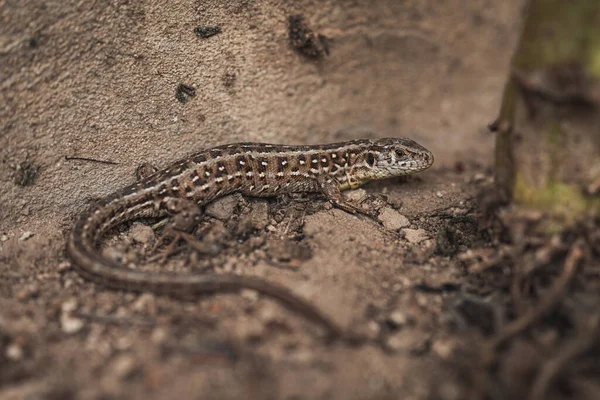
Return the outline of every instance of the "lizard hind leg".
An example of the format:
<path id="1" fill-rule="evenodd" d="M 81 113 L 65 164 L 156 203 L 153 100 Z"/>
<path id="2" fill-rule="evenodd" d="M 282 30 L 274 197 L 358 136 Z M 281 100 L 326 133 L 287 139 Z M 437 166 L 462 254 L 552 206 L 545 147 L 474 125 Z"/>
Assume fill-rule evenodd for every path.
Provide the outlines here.
<path id="1" fill-rule="evenodd" d="M 191 232 L 198 224 L 202 215 L 200 207 L 194 202 L 190 200 L 179 198 L 169 198 L 160 203 L 160 207 L 167 211 L 172 217 L 170 221 L 165 228 L 161 236 L 153 248 L 155 252 L 163 243 L 169 242 L 161 258 L 164 263 L 167 257 L 175 252 L 175 247 L 180 240 L 183 240 L 195 250 L 203 254 L 214 255 L 220 251 L 217 245 L 212 245 L 197 239 Z"/>

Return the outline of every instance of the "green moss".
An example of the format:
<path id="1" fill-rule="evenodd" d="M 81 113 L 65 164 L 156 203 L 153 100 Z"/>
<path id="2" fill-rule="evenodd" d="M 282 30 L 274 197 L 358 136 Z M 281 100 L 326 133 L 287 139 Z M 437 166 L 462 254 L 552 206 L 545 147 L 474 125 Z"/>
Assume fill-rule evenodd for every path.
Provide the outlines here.
<path id="1" fill-rule="evenodd" d="M 526 208 L 532 208 L 554 214 L 563 216 L 566 220 L 571 221 L 578 216 L 584 215 L 584 213 L 596 214 L 600 214 L 600 198 L 586 196 L 578 186 L 556 181 L 550 181 L 543 187 L 536 187 L 526 180 L 522 174 L 518 172 L 515 175 L 515 181 L 513 193 L 514 202 Z"/>
<path id="2" fill-rule="evenodd" d="M 594 79 L 600 81 L 600 40 L 595 49 L 591 51 L 590 58 L 587 64 L 587 72 L 593 80 Z M 600 31 L 598 35 L 600 37 Z"/>
<path id="3" fill-rule="evenodd" d="M 565 154 L 565 138 L 569 135 L 569 131 L 563 131 L 560 121 L 564 118 L 564 113 L 557 113 L 547 119 L 543 127 L 537 122 L 534 127 L 541 130 L 538 137 L 544 142 L 542 147 L 537 149 L 549 164 L 549 169 L 544 171 L 543 184 L 540 188 L 527 179 L 527 175 L 520 171 L 520 160 L 514 160 L 513 125 L 516 111 L 519 107 L 520 91 L 515 90 L 514 79 L 510 79 L 505 89 L 499 121 L 501 122 L 496 143 L 496 181 L 502 193 L 506 192 L 517 206 L 545 211 L 569 221 L 586 214 L 600 214 L 600 198 L 586 196 L 579 184 L 567 182 L 577 180 L 561 175 L 561 164 L 565 157 L 576 157 L 576 154 Z M 573 65 L 580 65 L 586 73 L 586 85 L 600 85 L 600 0 L 576 0 L 565 4 L 564 0 L 531 0 L 528 4 L 528 12 L 518 48 L 513 58 L 512 68 L 527 73 L 540 73 L 552 71 L 557 68 Z M 521 130 L 522 126 L 516 126 L 515 131 Z M 541 175 L 541 171 L 530 171 Z M 523 165 L 528 171 L 531 166 Z"/>
<path id="4" fill-rule="evenodd" d="M 548 150 L 550 159 L 550 169 L 548 173 L 548 179 L 553 182 L 560 168 L 560 162 L 562 161 L 561 154 L 561 139 L 563 135 L 559 122 L 554 120 L 549 121 L 546 127 L 547 137 Z"/>

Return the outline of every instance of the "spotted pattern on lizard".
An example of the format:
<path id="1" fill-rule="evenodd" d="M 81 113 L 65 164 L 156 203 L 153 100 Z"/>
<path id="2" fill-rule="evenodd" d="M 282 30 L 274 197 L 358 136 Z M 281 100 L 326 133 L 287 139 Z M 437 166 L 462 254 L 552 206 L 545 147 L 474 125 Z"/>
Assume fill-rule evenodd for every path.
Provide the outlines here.
<path id="1" fill-rule="evenodd" d="M 290 290 L 258 278 L 224 274 L 204 275 L 183 275 L 168 273 L 155 273 L 125 268 L 116 261 L 104 256 L 99 249 L 101 238 L 108 230 L 129 220 L 145 217 L 159 217 L 171 214 L 173 230 L 188 231 L 199 221 L 202 206 L 222 196 L 235 192 L 254 197 L 266 197 L 289 193 L 308 192 L 319 192 L 336 207 L 352 213 L 370 213 L 360 207 L 345 200 L 339 191 L 357 188 L 371 181 L 416 173 L 430 167 L 434 161 L 432 153 L 411 139 L 403 138 L 388 138 L 375 140 L 357 140 L 323 145 L 303 146 L 278 145 L 259 143 L 242 143 L 225 145 L 199 151 L 101 200 L 78 218 L 67 240 L 66 251 L 82 276 L 111 288 L 138 291 L 148 291 L 160 294 L 185 295 L 252 289 L 278 300 L 288 307 L 321 324 L 332 337 L 344 337 L 344 331 L 313 305 L 293 294 Z"/>

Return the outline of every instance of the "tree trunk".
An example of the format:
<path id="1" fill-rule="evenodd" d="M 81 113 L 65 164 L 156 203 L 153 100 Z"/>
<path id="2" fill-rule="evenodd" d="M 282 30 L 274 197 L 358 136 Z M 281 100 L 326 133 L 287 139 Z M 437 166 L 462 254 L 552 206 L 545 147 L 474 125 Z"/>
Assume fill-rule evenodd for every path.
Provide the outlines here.
<path id="1" fill-rule="evenodd" d="M 600 0 L 577 0 L 566 2 L 559 0 L 532 0 L 529 5 L 520 42 L 513 58 L 511 72 L 505 89 L 499 118 L 489 127 L 497 132 L 496 153 L 496 183 L 501 200 L 512 203 L 520 208 L 544 211 L 566 223 L 587 213 L 600 214 Z"/>

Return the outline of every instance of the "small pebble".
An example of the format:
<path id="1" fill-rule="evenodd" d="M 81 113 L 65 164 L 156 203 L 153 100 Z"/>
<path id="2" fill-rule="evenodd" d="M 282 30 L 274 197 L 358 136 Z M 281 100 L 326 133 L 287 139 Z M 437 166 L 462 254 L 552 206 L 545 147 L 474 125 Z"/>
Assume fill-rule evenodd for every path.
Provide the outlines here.
<path id="1" fill-rule="evenodd" d="M 67 261 L 63 261 L 65 262 L 61 262 L 58 266 L 57 269 L 59 272 L 63 272 L 67 270 L 71 267 L 71 263 Z"/>
<path id="2" fill-rule="evenodd" d="M 397 351 L 403 350 L 404 351 L 408 351 L 414 348 L 418 342 L 418 339 L 413 336 L 413 334 L 398 333 L 389 337 L 387 340 L 387 344 L 392 350 Z"/>
<path id="3" fill-rule="evenodd" d="M 25 231 L 18 239 L 20 241 L 24 241 L 34 236 L 34 233 L 29 231 Z"/>
<path id="4" fill-rule="evenodd" d="M 404 230 L 403 228 L 404 237 L 406 240 L 413 244 L 417 244 L 429 238 L 429 237 L 427 233 L 424 229 L 411 229 L 405 228 Z"/>
<path id="5" fill-rule="evenodd" d="M 359 189 L 347 191 L 348 192 L 344 192 L 344 196 L 349 200 L 352 201 L 357 202 L 363 199 L 367 194 L 366 190 L 359 188 Z"/>
<path id="6" fill-rule="evenodd" d="M 34 283 L 28 285 L 24 288 L 17 292 L 16 296 L 18 300 L 22 301 L 31 298 L 36 297 L 39 293 L 39 285 Z"/>
<path id="7" fill-rule="evenodd" d="M 151 227 L 140 223 L 134 223 L 131 229 L 130 235 L 134 242 L 140 243 L 145 246 L 153 244 L 155 240 L 155 236 L 154 232 Z"/>
<path id="8" fill-rule="evenodd" d="M 485 180 L 485 174 L 481 173 L 476 173 L 473 178 L 473 182 L 477 182 L 475 183 L 481 182 Z"/>
<path id="9" fill-rule="evenodd" d="M 277 230 L 277 228 L 273 225 L 269 225 L 266 227 L 267 231 L 272 232 L 276 232 Z"/>
<path id="10" fill-rule="evenodd" d="M 235 195 L 230 195 L 218 199 L 208 204 L 205 211 L 206 214 L 215 218 L 223 221 L 227 221 L 234 213 L 239 202 L 240 197 Z"/>
<path id="11" fill-rule="evenodd" d="M 85 323 L 80 319 L 72 316 L 68 313 L 63 313 L 60 318 L 60 322 L 62 331 L 68 334 L 72 334 L 76 333 L 82 329 Z"/>
<path id="12" fill-rule="evenodd" d="M 269 203 L 265 200 L 260 200 L 252 202 L 252 209 L 250 213 L 250 222 L 253 228 L 257 230 L 262 230 L 266 228 L 269 223 Z"/>
<path id="13" fill-rule="evenodd" d="M 438 198 L 442 198 L 444 196 L 443 192 L 439 191 L 435 191 L 437 192 L 435 193 Z"/>
<path id="14" fill-rule="evenodd" d="M 252 302 L 256 302 L 257 301 L 259 297 L 259 293 L 257 291 L 249 289 L 245 289 L 240 292 L 240 294 L 241 296 L 248 300 Z"/>
<path id="15" fill-rule="evenodd" d="M 368 328 L 371 334 L 373 335 L 377 335 L 379 334 L 381 330 L 381 325 L 374 321 L 369 321 L 368 326 Z"/>
<path id="16" fill-rule="evenodd" d="M 404 326 L 408 323 L 410 319 L 408 315 L 407 316 L 404 312 L 398 311 L 394 311 L 389 315 L 388 320 L 394 327 L 395 328 L 400 328 Z"/>
<path id="17" fill-rule="evenodd" d="M 378 214 L 378 219 L 383 225 L 387 229 L 392 230 L 396 230 L 410 226 L 410 222 L 409 219 L 392 208 L 386 207 Z"/>
<path id="18" fill-rule="evenodd" d="M 63 332 L 70 334 L 79 332 L 84 325 L 82 320 L 71 315 L 78 307 L 77 300 L 74 298 L 70 298 L 70 299 L 62 303 L 60 307 L 62 312 L 60 316 L 60 326 Z"/>
<path id="19" fill-rule="evenodd" d="M 448 340 L 437 340 L 432 344 L 432 349 L 433 353 L 439 357 L 444 360 L 449 360 L 456 350 L 456 343 L 452 341 Z"/>
<path id="20" fill-rule="evenodd" d="M 392 197 L 388 198 L 388 203 L 395 209 L 401 209 L 403 205 L 403 200 L 399 197 Z"/>
<path id="21" fill-rule="evenodd" d="M 23 357 L 23 348 L 17 344 L 15 343 L 11 343 L 13 344 L 8 345 L 6 349 L 6 353 L 5 353 L 7 358 L 13 361 L 18 361 L 22 359 Z"/>
<path id="22" fill-rule="evenodd" d="M 78 306 L 77 300 L 74 298 L 70 298 L 70 299 L 66 301 L 61 304 L 61 311 L 64 313 L 68 313 L 72 312 L 76 310 Z"/>
<path id="23" fill-rule="evenodd" d="M 216 26 L 199 26 L 194 29 L 194 33 L 200 38 L 206 39 L 221 33 L 221 28 L 222 27 L 214 25 Z"/>
<path id="24" fill-rule="evenodd" d="M 277 320 L 278 314 L 277 306 L 272 303 L 266 302 L 260 306 L 257 311 L 256 314 L 259 320 L 264 324 Z"/>
<path id="25" fill-rule="evenodd" d="M 133 304 L 132 307 L 134 311 L 146 313 L 154 316 L 157 312 L 156 300 L 155 296 L 151 293 L 142 293 L 138 298 Z"/>
<path id="26" fill-rule="evenodd" d="M 130 376 L 136 367 L 136 363 L 134 357 L 128 354 L 124 354 L 116 357 L 111 363 L 109 370 L 113 372 L 118 378 L 122 379 Z"/>
<path id="27" fill-rule="evenodd" d="M 150 337 L 151 341 L 155 344 L 161 344 L 165 342 L 168 338 L 168 330 L 162 327 L 156 327 L 152 332 Z"/>

